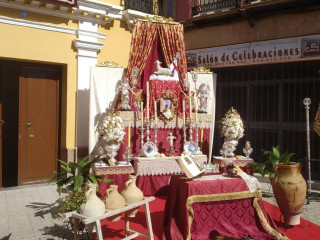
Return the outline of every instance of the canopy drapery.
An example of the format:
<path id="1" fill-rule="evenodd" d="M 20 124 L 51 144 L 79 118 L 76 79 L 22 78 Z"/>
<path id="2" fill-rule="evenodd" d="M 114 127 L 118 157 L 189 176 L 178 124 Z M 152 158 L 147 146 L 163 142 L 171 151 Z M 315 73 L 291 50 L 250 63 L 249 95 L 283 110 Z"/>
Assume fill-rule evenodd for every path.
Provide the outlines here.
<path id="1" fill-rule="evenodd" d="M 132 70 L 135 66 L 140 70 L 137 79 L 137 83 L 136 87 L 142 89 L 146 90 L 146 82 L 156 69 L 155 60 L 160 60 L 162 63 L 162 67 L 169 67 L 177 53 L 181 53 L 178 59 L 179 80 L 182 87 L 183 83 L 183 79 L 186 77 L 187 69 L 187 65 L 186 61 L 183 31 L 183 25 L 178 23 L 164 23 L 145 20 L 134 20 L 133 29 L 129 61 L 127 71 L 127 78 L 129 79 L 132 87 L 132 80 L 131 76 Z"/>

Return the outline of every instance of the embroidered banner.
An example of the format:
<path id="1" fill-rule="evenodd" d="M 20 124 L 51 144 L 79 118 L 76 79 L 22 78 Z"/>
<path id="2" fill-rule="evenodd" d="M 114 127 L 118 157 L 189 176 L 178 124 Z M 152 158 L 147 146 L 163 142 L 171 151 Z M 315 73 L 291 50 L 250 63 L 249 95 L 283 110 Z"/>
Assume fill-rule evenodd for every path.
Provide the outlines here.
<path id="1" fill-rule="evenodd" d="M 319 104 L 315 119 L 314 126 L 314 130 L 320 137 L 320 101 Z"/>

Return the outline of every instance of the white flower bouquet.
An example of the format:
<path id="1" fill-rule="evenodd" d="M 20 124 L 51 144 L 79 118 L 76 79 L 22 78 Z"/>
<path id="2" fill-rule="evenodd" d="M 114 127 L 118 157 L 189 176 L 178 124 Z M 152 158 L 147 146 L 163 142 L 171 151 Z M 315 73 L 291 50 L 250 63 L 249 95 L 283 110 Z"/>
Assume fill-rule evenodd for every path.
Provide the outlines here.
<path id="1" fill-rule="evenodd" d="M 102 126 L 100 126 L 99 131 L 99 133 L 102 139 L 108 143 L 106 144 L 119 144 L 123 139 L 125 135 L 125 133 L 124 129 L 125 129 L 122 118 L 121 117 L 116 115 L 117 114 L 110 114 L 112 115 L 107 115 L 103 120 Z"/>
<path id="2" fill-rule="evenodd" d="M 226 141 L 234 140 L 238 140 L 244 136 L 244 128 L 243 123 L 239 114 L 235 109 L 231 107 L 225 115 L 220 121 L 220 125 L 219 127 L 221 136 L 225 138 Z"/>

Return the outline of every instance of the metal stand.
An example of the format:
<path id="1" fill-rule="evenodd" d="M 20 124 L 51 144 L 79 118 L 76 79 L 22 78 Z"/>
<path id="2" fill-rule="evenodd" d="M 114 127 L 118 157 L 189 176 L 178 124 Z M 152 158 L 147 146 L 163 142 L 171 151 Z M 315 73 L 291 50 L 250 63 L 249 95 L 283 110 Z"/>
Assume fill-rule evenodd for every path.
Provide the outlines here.
<path id="1" fill-rule="evenodd" d="M 196 136 L 196 140 L 195 141 L 199 149 L 197 153 L 195 154 L 202 154 L 202 151 L 200 150 L 199 143 L 199 135 L 198 131 L 199 133 L 199 128 L 197 123 L 195 123 Z"/>
<path id="2" fill-rule="evenodd" d="M 192 141 L 193 139 L 193 135 L 192 122 L 190 118 L 189 127 L 189 141 Z"/>
<path id="3" fill-rule="evenodd" d="M 146 126 L 146 133 L 147 137 L 146 135 L 146 141 L 149 142 L 150 138 L 150 123 L 152 122 L 148 121 L 147 121 L 145 122 Z"/>
<path id="4" fill-rule="evenodd" d="M 144 150 L 143 152 L 144 138 L 144 131 L 145 129 L 143 125 L 141 125 L 140 130 L 141 134 L 140 139 L 140 150 L 138 156 L 141 157 L 145 157 Z"/>
<path id="5" fill-rule="evenodd" d="M 184 146 L 187 141 L 186 138 L 186 127 L 184 123 L 183 128 L 183 140 Z"/>
<path id="6" fill-rule="evenodd" d="M 154 143 L 156 147 L 156 151 L 158 154 L 157 140 L 157 131 L 158 127 L 156 123 L 154 125 L 155 136 L 154 139 Z"/>
<path id="7" fill-rule="evenodd" d="M 310 202 L 311 192 L 311 175 L 310 152 L 310 135 L 309 116 L 309 111 L 310 107 L 309 106 L 311 103 L 311 99 L 309 98 L 304 98 L 303 103 L 305 105 L 306 113 L 306 138 L 307 156 L 308 175 L 308 180 L 307 199 L 307 204 L 311 203 Z"/>

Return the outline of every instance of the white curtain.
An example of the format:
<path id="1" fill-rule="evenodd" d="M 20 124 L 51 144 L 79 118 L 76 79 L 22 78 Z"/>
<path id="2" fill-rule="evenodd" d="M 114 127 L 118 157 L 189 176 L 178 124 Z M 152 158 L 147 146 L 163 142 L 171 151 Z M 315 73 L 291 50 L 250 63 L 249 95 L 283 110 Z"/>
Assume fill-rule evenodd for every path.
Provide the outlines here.
<path id="1" fill-rule="evenodd" d="M 206 112 L 212 116 L 212 121 L 210 129 L 209 151 L 208 162 L 212 162 L 212 150 L 214 135 L 215 118 L 216 104 L 216 81 L 217 75 L 213 73 L 209 74 L 210 73 L 198 73 L 197 83 L 193 82 L 191 73 L 189 72 L 188 71 L 187 78 L 188 76 L 188 81 L 190 85 L 191 89 L 191 91 L 195 91 L 195 85 L 197 88 L 203 83 L 208 85 L 210 89 L 210 97 L 208 100 L 208 107 L 207 105 L 208 112 Z"/>
<path id="2" fill-rule="evenodd" d="M 97 67 L 96 67 L 91 67 L 90 88 L 90 99 L 89 122 L 89 149 L 90 158 L 95 156 L 100 145 L 98 132 L 98 128 L 101 124 L 104 117 L 114 109 L 118 95 L 118 89 L 120 85 L 122 79 L 125 72 L 124 68 Z"/>

